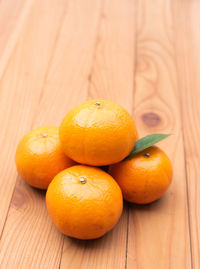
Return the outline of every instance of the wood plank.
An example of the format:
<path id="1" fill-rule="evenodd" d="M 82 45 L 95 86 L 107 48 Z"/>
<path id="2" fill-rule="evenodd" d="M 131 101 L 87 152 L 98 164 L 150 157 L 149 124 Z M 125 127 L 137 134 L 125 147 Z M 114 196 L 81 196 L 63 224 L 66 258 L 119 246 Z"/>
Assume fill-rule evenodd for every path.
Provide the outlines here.
<path id="1" fill-rule="evenodd" d="M 0 1 L 0 64 L 0 78 L 4 70 L 9 59 L 15 46 L 23 26 L 25 22 L 31 8 L 33 0 L 15 0 L 14 2 L 11 0 L 8 0 L 4 1 Z"/>
<path id="2" fill-rule="evenodd" d="M 127 268 L 135 268 L 148 269 L 152 268 L 167 269 L 165 268 L 175 269 L 180 268 L 187 269 L 191 268 L 190 243 L 189 237 L 188 216 L 186 182 L 184 162 L 184 152 L 182 136 L 182 125 L 181 121 L 175 58 L 174 43 L 174 34 L 172 30 L 172 22 L 171 1 L 167 1 L 157 0 L 153 2 L 147 0 L 143 1 L 137 1 L 137 16 L 136 20 L 137 30 L 137 45 L 136 49 L 137 53 L 136 69 L 135 102 L 135 114 L 137 125 L 139 128 L 141 136 L 151 133 L 159 132 L 168 133 L 172 133 L 174 135 L 159 144 L 169 155 L 172 161 L 174 170 L 173 184 L 163 198 L 156 202 L 146 206 L 138 206 L 130 205 L 128 248 L 127 261 Z"/>
<path id="3" fill-rule="evenodd" d="M 200 136 L 200 129 L 199 125 L 200 119 L 200 79 L 199 75 L 200 67 L 200 53 L 199 49 L 200 43 L 200 1 L 176 1 L 173 5 L 174 28 L 176 35 L 174 35 L 175 39 L 175 46 L 177 65 L 177 70 L 179 81 L 179 91 L 181 102 L 181 110 L 183 125 L 184 139 L 186 159 L 187 178 L 189 201 L 189 211 L 191 234 L 191 242 L 192 252 L 193 268 L 200 268 L 200 184 L 199 180 L 200 176 L 199 166 L 200 160 L 199 144 Z M 177 17 L 177 12 L 181 15 Z"/>
<path id="4" fill-rule="evenodd" d="M 12 191 L 15 183 L 16 173 L 14 168 L 10 161 L 13 160 L 13 155 L 11 152 L 11 148 L 15 147 L 16 141 L 19 139 L 20 131 L 22 134 L 24 126 L 23 125 L 21 130 L 14 130 L 10 128 L 10 124 L 18 124 L 23 116 L 25 110 L 31 107 L 34 103 L 34 99 L 28 98 L 27 92 L 25 92 L 19 96 L 19 92 L 15 92 L 11 91 L 10 78 L 13 78 L 13 86 L 16 82 L 11 72 L 10 77 L 6 86 L 1 80 L 0 85 L 0 118 L 2 126 L 0 145 L 2 146 L 0 167 L 2 176 L 0 180 L 0 194 L 2 198 L 0 206 L 1 217 L 0 228 L 0 234 L 1 234 L 12 194 Z M 1 78 L 6 69 L 9 59 L 11 56 L 21 30 L 28 16 L 32 1 L 16 0 L 13 5 L 13 1 L 0 1 L 0 73 L 0 78 Z M 19 108 L 23 100 L 27 100 L 24 106 Z M 13 105 L 15 99 L 15 107 Z"/>
<path id="5" fill-rule="evenodd" d="M 87 80 L 92 60 L 93 50 L 95 43 L 97 24 L 100 12 L 100 6 L 98 1 L 87 0 L 83 2 L 81 1 L 68 1 L 64 0 L 54 1 L 35 1 L 31 16 L 23 32 L 18 45 L 7 69 L 2 84 L 5 89 L 11 87 L 9 78 L 14 76 L 15 80 L 12 80 L 12 89 L 16 96 L 26 92 L 26 96 L 19 100 L 18 108 L 21 104 L 23 114 L 17 114 L 17 126 L 14 117 L 9 123 L 10 131 L 13 136 L 16 127 L 23 130 L 20 134 L 27 130 L 30 126 L 35 127 L 39 125 L 58 124 L 61 119 L 71 106 L 83 101 L 87 95 Z M 47 212 L 44 199 L 45 193 L 32 188 L 19 179 L 15 188 L 10 208 L 1 241 L 0 268 L 45 268 L 51 268 L 55 269 L 59 267 L 63 236 L 56 229 L 47 215 Z M 7 164 L 7 171 L 13 166 L 13 162 L 8 162 L 7 156 L 3 156 Z M 19 134 L 16 140 L 10 147 L 8 152 L 13 156 L 14 145 L 19 138 Z M 27 97 L 34 103 L 30 107 L 30 102 L 24 106 Z M 13 106 L 15 103 L 12 98 L 8 103 Z M 10 181 L 14 181 L 15 174 L 12 173 Z M 9 188 L 5 188 L 9 194 Z M 39 98 L 37 92 L 39 88 Z M 7 111 L 5 106 L 3 111 Z M 4 143 L 8 141 L 4 139 Z"/>
<path id="6" fill-rule="evenodd" d="M 1 234 L 15 184 L 17 175 L 14 163 L 14 156 L 16 147 L 23 134 L 30 130 L 40 96 L 41 91 L 44 81 L 48 65 L 54 46 L 56 35 L 60 25 L 64 11 L 63 6 L 65 1 L 60 2 L 62 5 L 58 3 L 48 10 L 49 14 L 45 12 L 45 5 L 50 1 L 43 1 L 42 5 L 40 1 L 36 1 L 32 8 L 27 21 L 22 31 L 22 35 L 19 39 L 13 54 L 10 59 L 8 66 L 4 69 L 4 74 L 0 82 L 0 118 L 2 126 L 0 146 L 2 147 L 0 167 L 2 176 L 0 182 L 0 195 L 2 196 L 0 207 L 1 216 L 0 229 Z M 0 69 L 4 67 L 4 62 L 1 62 Z M 57 13 L 53 12 L 57 6 Z M 9 31 L 6 27 L 5 31 Z M 37 19 L 40 15 L 40 20 Z M 40 38 L 43 36 L 44 40 Z"/>
<path id="7" fill-rule="evenodd" d="M 103 98 L 112 100 L 118 102 L 131 112 L 132 108 L 133 95 L 134 55 L 134 5 L 132 1 L 126 0 L 116 0 L 114 1 L 106 0 L 102 8 L 101 17 L 99 23 L 99 29 L 96 44 L 96 49 L 94 55 L 93 64 L 89 78 L 89 83 L 88 98 Z M 92 268 L 99 269 L 113 268 L 118 269 L 125 268 L 126 256 L 127 221 L 127 211 L 126 207 L 120 221 L 114 229 L 102 238 L 91 242 L 74 240 L 65 237 L 63 253 L 61 265 L 61 269 L 73 268 L 76 269 Z"/>

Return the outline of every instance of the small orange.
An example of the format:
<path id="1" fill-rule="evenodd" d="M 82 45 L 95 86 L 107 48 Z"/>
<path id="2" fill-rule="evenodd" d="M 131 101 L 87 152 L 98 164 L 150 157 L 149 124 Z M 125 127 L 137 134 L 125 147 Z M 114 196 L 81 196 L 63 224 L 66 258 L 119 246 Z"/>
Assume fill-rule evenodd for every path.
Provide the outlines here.
<path id="1" fill-rule="evenodd" d="M 109 168 L 110 173 L 118 183 L 121 188 L 124 198 L 127 201 L 139 204 L 144 204 L 152 202 L 160 198 L 165 192 L 169 186 L 172 180 L 172 166 L 170 161 L 168 157 L 162 150 L 155 146 L 152 146 L 137 154 L 131 158 L 114 165 Z"/>
<path id="2" fill-rule="evenodd" d="M 18 145 L 16 152 L 15 159 L 17 169 L 22 178 L 29 184 L 35 187 L 42 189 L 46 189 L 53 178 L 57 174 L 64 169 L 70 167 L 76 163 L 70 159 L 63 153 L 59 139 L 58 127 L 50 126 L 42 127 L 33 130 L 24 136 Z"/>
<path id="3" fill-rule="evenodd" d="M 91 100 L 79 105 L 73 109 L 67 114 L 62 122 L 59 130 L 62 147 L 67 156 L 79 163 L 97 166 L 103 166 L 119 162 L 127 156 L 133 148 L 137 137 L 137 131 L 133 120 L 129 113 L 120 105 L 107 100 L 98 99 L 96 100 Z"/>
<path id="4" fill-rule="evenodd" d="M 48 211 L 52 220 L 61 232 L 68 236 L 80 239 L 94 239 L 102 236 L 114 227 L 121 215 L 123 207 L 123 198 L 120 188 L 114 179 L 108 174 L 99 168 L 92 167 L 81 165 L 76 165 L 67 169 L 66 169 L 57 175 L 49 185 L 46 196 L 46 202 Z"/>

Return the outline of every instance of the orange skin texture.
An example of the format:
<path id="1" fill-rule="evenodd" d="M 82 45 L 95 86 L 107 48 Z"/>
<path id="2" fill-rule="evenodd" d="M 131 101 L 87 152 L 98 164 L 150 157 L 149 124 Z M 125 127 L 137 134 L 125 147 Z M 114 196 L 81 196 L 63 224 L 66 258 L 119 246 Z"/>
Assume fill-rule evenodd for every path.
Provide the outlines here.
<path id="1" fill-rule="evenodd" d="M 93 239 L 101 237 L 115 226 L 121 215 L 123 207 L 123 196 L 120 188 L 114 179 L 108 174 L 99 168 L 91 167 L 83 165 L 76 165 L 65 170 L 58 174 L 49 185 L 46 196 L 47 209 L 52 220 L 59 230 L 66 235 L 79 239 Z M 86 180 L 85 184 L 81 183 L 80 179 Z"/>
<path id="2" fill-rule="evenodd" d="M 67 156 L 79 163 L 95 166 L 103 166 L 119 162 L 127 156 L 133 148 L 137 137 L 137 132 L 134 121 L 128 112 L 120 105 L 107 100 L 98 99 L 88 101 L 74 108 L 67 114 L 62 122 L 59 130 L 60 138 L 63 149 Z"/>
<path id="3" fill-rule="evenodd" d="M 58 127 L 50 126 L 45 126 L 33 130 L 24 136 L 18 145 L 16 152 L 15 159 L 17 170 L 21 177 L 29 184 L 34 187 L 42 189 L 46 189 L 53 178 L 61 171 L 75 164 L 75 162 L 68 158 L 61 149 L 61 145 L 59 139 L 59 134 Z"/>
<path id="4" fill-rule="evenodd" d="M 117 164 L 113 165 L 109 168 L 109 172 L 117 182 L 121 188 L 125 200 L 133 203 L 140 204 L 145 204 L 150 203 L 160 198 L 166 191 L 171 183 L 172 179 L 172 166 L 170 161 L 168 157 L 162 150 L 155 146 L 153 146 L 137 154 L 131 158 Z M 149 157 L 143 156 L 148 152 Z"/>

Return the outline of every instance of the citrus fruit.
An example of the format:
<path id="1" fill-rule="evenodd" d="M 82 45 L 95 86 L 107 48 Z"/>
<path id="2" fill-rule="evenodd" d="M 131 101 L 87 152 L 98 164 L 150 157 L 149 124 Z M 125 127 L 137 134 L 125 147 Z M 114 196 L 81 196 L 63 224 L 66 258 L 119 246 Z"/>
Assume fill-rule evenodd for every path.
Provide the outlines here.
<path id="1" fill-rule="evenodd" d="M 146 149 L 132 157 L 132 158 L 110 166 L 109 171 L 110 173 L 118 183 L 121 188 L 124 198 L 127 201 L 139 204 L 144 204 L 152 202 L 160 198 L 165 192 L 169 186 L 172 180 L 172 166 L 170 161 L 168 157 L 162 150 L 155 146 Z"/>
<path id="2" fill-rule="evenodd" d="M 125 158 L 131 151 L 135 143 L 137 136 L 136 128 L 133 120 L 129 113 L 120 105 L 110 101 L 98 99 L 96 100 L 91 100 L 79 105 L 73 109 L 67 114 L 62 122 L 59 130 L 60 138 L 63 149 L 67 156 L 79 163 L 97 166 L 102 166 L 116 163 Z"/>
<path id="3" fill-rule="evenodd" d="M 71 166 L 75 164 L 75 162 L 68 158 L 61 149 L 61 145 L 59 140 L 59 136 L 58 127 L 50 126 L 42 127 L 33 130 L 24 136 L 18 145 L 16 152 L 15 159 L 17 169 L 22 178 L 29 184 L 35 187 L 42 189 L 46 189 L 53 178 L 58 173 L 64 169 Z"/>
<path id="4" fill-rule="evenodd" d="M 92 167 L 81 165 L 75 165 L 59 173 L 50 184 L 47 191 L 46 198 L 47 209 L 52 220 L 61 232 L 68 236 L 80 239 L 92 239 L 99 238 L 112 229 L 119 219 L 123 208 L 123 197 L 120 188 L 114 179 L 108 174 L 99 168 Z"/>

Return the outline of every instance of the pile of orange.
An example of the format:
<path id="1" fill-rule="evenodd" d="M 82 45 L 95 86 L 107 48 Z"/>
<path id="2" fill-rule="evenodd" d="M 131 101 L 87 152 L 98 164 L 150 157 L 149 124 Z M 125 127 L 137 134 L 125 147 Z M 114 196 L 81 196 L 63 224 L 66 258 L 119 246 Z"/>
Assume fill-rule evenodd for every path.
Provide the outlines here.
<path id="1" fill-rule="evenodd" d="M 49 126 L 37 128 L 24 136 L 18 145 L 15 158 L 17 170 L 23 179 L 31 186 L 42 189 L 47 189 L 46 198 L 46 203 L 49 215 L 60 231 L 69 236 L 81 239 L 92 239 L 101 237 L 115 226 L 121 215 L 123 208 L 123 198 L 132 203 L 144 204 L 152 202 L 160 198 L 166 191 L 172 181 L 172 165 L 166 154 L 157 147 L 138 139 L 138 133 L 132 117 L 123 107 L 111 101 L 98 99 L 87 101 L 71 110 L 66 116 L 59 127 Z M 101 166 L 109 166 L 108 173 L 102 170 Z"/>

